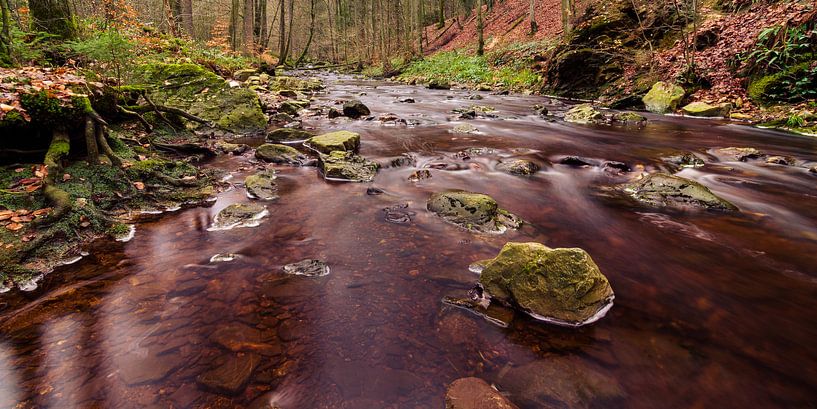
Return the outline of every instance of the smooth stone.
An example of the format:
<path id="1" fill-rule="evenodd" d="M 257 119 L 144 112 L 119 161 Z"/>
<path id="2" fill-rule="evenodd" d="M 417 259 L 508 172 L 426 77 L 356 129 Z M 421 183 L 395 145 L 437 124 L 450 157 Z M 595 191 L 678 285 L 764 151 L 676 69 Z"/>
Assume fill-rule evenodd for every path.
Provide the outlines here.
<path id="1" fill-rule="evenodd" d="M 249 146 L 245 144 L 236 144 L 220 141 L 215 144 L 215 149 L 220 152 L 227 154 L 239 155 L 245 152 L 249 149 Z"/>
<path id="2" fill-rule="evenodd" d="M 510 160 L 505 160 L 501 161 L 497 164 L 496 169 L 509 174 L 519 176 L 530 176 L 540 170 L 539 165 L 530 161 L 523 159 L 514 159 Z"/>
<path id="3" fill-rule="evenodd" d="M 724 103 L 716 105 L 712 105 L 705 102 L 697 101 L 689 104 L 681 108 L 683 113 L 690 116 L 705 117 L 726 117 L 731 109 L 732 105 L 728 103 Z"/>
<path id="4" fill-rule="evenodd" d="M 614 294 L 609 282 L 587 252 L 579 248 L 559 248 L 553 249 L 538 243 L 518 243 L 510 242 L 505 244 L 496 258 L 479 263 L 484 266 L 480 275 L 479 282 L 492 299 L 519 309 L 540 320 L 564 326 L 580 326 L 592 323 L 603 317 L 612 306 Z"/>
<path id="5" fill-rule="evenodd" d="M 795 158 L 787 156 L 781 156 L 771 156 L 766 159 L 766 163 L 771 164 L 783 165 L 787 166 L 791 166 L 795 165 L 797 161 Z"/>
<path id="6" fill-rule="evenodd" d="M 647 120 L 647 118 L 639 114 L 632 112 L 620 112 L 612 115 L 611 119 L 614 123 L 626 125 L 639 125 L 644 124 Z"/>
<path id="7" fill-rule="evenodd" d="M 347 131 L 337 131 L 316 136 L 307 140 L 304 145 L 314 150 L 324 154 L 329 154 L 334 151 L 346 151 L 355 152 L 359 149 L 360 143 L 360 135 L 356 133 Z"/>
<path id="8" fill-rule="evenodd" d="M 604 122 L 605 119 L 604 114 L 599 111 L 590 104 L 580 104 L 571 108 L 565 113 L 564 120 L 568 122 L 580 124 L 591 124 Z"/>
<path id="9" fill-rule="evenodd" d="M 268 133 L 266 136 L 267 141 L 279 143 L 284 142 L 302 142 L 314 136 L 312 133 L 304 130 L 293 128 L 279 128 Z"/>
<path id="10" fill-rule="evenodd" d="M 427 202 L 427 209 L 448 222 L 464 228 L 472 232 L 493 233 L 503 233 L 509 228 L 520 228 L 522 223 L 519 218 L 500 208 L 497 203 L 492 197 L 483 194 L 456 190 L 434 193 Z"/>
<path id="11" fill-rule="evenodd" d="M 237 353 L 230 356 L 224 364 L 217 367 L 198 376 L 196 379 L 199 384 L 210 390 L 220 393 L 231 395 L 235 395 L 241 392 L 245 387 L 261 359 L 259 355 L 254 353 Z"/>
<path id="12" fill-rule="evenodd" d="M 693 207 L 729 211 L 739 210 L 735 205 L 717 196 L 706 187 L 695 181 L 677 176 L 660 173 L 655 173 L 646 176 L 642 179 L 627 186 L 626 190 L 638 201 L 656 207 L 665 207 L 686 208 Z"/>
<path id="13" fill-rule="evenodd" d="M 254 227 L 260 224 L 260 220 L 268 214 L 266 207 L 262 205 L 253 203 L 251 204 L 236 203 L 228 206 L 220 211 L 215 217 L 213 224 L 209 230 L 225 230 L 237 227 Z"/>
<path id="14" fill-rule="evenodd" d="M 367 159 L 352 152 L 334 151 L 327 155 L 320 155 L 319 166 L 323 173 L 325 179 L 330 180 L 358 182 L 371 182 L 374 178 L 379 168 L 378 164 Z"/>
<path id="15" fill-rule="evenodd" d="M 283 266 L 283 271 L 287 274 L 294 275 L 298 275 L 310 277 L 319 277 L 328 275 L 331 272 L 329 267 L 324 261 L 313 259 L 307 259 L 301 261 Z"/>
<path id="16" fill-rule="evenodd" d="M 725 155 L 732 156 L 737 160 L 744 162 L 750 159 L 758 159 L 765 155 L 758 150 L 754 148 L 750 147 L 728 147 L 724 148 L 718 149 L 718 152 Z"/>
<path id="17" fill-rule="evenodd" d="M 293 101 L 284 101 L 278 109 L 278 113 L 283 113 L 295 117 L 299 116 L 299 111 L 304 108 L 302 105 L 294 103 Z"/>
<path id="18" fill-rule="evenodd" d="M 675 111 L 686 93 L 683 88 L 675 84 L 659 81 L 654 84 L 650 90 L 642 99 L 647 110 L 654 113 L 663 114 Z"/>
<path id="19" fill-rule="evenodd" d="M 457 379 L 448 386 L 445 398 L 445 409 L 518 409 L 518 407 L 511 402 L 485 381 L 481 379 L 473 377 Z"/>
<path id="20" fill-rule="evenodd" d="M 274 356 L 279 355 L 283 352 L 279 343 L 271 344 L 262 342 L 262 335 L 260 330 L 240 323 L 229 323 L 217 329 L 210 334 L 209 339 L 212 342 L 232 352 L 251 352 L 258 353 L 265 356 Z"/>
<path id="21" fill-rule="evenodd" d="M 123 355 L 121 359 L 115 359 L 121 379 L 128 385 L 136 385 L 157 382 L 162 380 L 168 376 L 171 372 L 183 364 L 183 362 L 179 356 L 175 354 L 169 354 L 159 355 L 157 350 L 152 349 L 148 349 L 143 357 L 140 353 L 132 353 Z"/>
<path id="22" fill-rule="evenodd" d="M 427 87 L 428 89 L 437 90 L 449 90 L 451 89 L 451 85 L 449 81 L 437 79 L 432 79 L 427 83 Z"/>
<path id="23" fill-rule="evenodd" d="M 301 165 L 306 161 L 307 157 L 296 149 L 290 146 L 278 144 L 264 144 L 255 149 L 255 157 L 263 161 L 279 164 Z"/>
<path id="24" fill-rule="evenodd" d="M 343 108 L 343 114 L 350 118 L 357 119 L 361 117 L 370 115 L 371 112 L 369 108 L 359 100 L 351 100 L 344 103 Z"/>
<path id="25" fill-rule="evenodd" d="M 245 188 L 249 197 L 255 199 L 267 201 L 278 199 L 278 189 L 275 181 L 276 177 L 274 171 L 267 171 L 248 176 L 245 178 L 244 183 Z"/>

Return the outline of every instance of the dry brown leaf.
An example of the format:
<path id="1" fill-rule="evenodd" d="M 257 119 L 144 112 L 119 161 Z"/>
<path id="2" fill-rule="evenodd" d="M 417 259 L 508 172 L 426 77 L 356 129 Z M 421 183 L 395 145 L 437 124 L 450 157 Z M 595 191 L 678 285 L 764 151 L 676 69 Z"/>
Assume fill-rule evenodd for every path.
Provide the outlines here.
<path id="1" fill-rule="evenodd" d="M 6 226 L 6 228 L 9 230 L 13 231 L 17 231 L 23 228 L 24 227 L 22 224 L 18 223 L 11 223 Z"/>
<path id="2" fill-rule="evenodd" d="M 143 182 L 134 182 L 133 184 L 136 189 L 139 190 L 144 190 L 145 186 Z"/>

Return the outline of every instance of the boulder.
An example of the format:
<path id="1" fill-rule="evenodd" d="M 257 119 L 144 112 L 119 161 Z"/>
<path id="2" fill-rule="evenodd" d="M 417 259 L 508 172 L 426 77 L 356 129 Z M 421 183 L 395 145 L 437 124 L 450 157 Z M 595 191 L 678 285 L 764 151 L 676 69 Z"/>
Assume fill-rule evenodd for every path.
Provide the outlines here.
<path id="1" fill-rule="evenodd" d="M 267 201 L 279 199 L 277 186 L 275 182 L 276 177 L 274 171 L 266 171 L 253 175 L 247 176 L 244 181 L 244 184 L 248 197 L 255 199 Z"/>
<path id="2" fill-rule="evenodd" d="M 284 142 L 285 143 L 302 142 L 314 136 L 314 134 L 304 130 L 293 128 L 279 128 L 266 134 L 266 140 L 272 142 L 280 143 Z"/>
<path id="3" fill-rule="evenodd" d="M 496 258 L 478 263 L 484 266 L 480 276 L 479 282 L 492 299 L 519 309 L 540 320 L 564 326 L 579 326 L 592 323 L 603 317 L 613 304 L 614 294 L 607 279 L 601 272 L 590 256 L 581 248 L 560 248 L 552 249 L 538 243 L 519 243 L 507 242 Z"/>
<path id="4" fill-rule="evenodd" d="M 568 122 L 582 124 L 588 124 L 604 122 L 605 118 L 603 113 L 594 108 L 591 104 L 580 104 L 571 108 L 565 113 L 564 120 Z"/>
<path id="5" fill-rule="evenodd" d="M 269 214 L 265 206 L 258 204 L 247 204 L 237 203 L 228 206 L 220 211 L 215 217 L 213 224 L 208 230 L 226 230 L 238 227 L 254 227 L 259 225 L 261 220 Z"/>
<path id="6" fill-rule="evenodd" d="M 258 159 L 268 162 L 279 164 L 302 165 L 306 159 L 306 156 L 293 147 L 279 144 L 264 144 L 256 148 L 255 155 Z"/>
<path id="7" fill-rule="evenodd" d="M 675 111 L 683 98 L 685 94 L 684 89 L 674 84 L 660 81 L 655 83 L 648 93 L 642 99 L 647 110 L 654 113 L 664 114 Z"/>
<path id="8" fill-rule="evenodd" d="M 682 153 L 678 154 L 660 158 L 665 162 L 675 167 L 682 168 L 692 168 L 701 167 L 705 165 L 704 161 L 697 156 L 691 153 Z"/>
<path id="9" fill-rule="evenodd" d="M 514 159 L 508 160 L 501 161 L 497 164 L 496 169 L 509 174 L 519 176 L 529 176 L 537 172 L 541 168 L 536 163 L 523 159 Z"/>
<path id="10" fill-rule="evenodd" d="M 337 131 L 313 137 L 304 142 L 304 145 L 316 151 L 324 154 L 328 154 L 334 151 L 346 151 L 355 152 L 358 150 L 360 143 L 360 135 L 356 133 L 347 131 Z"/>
<path id="11" fill-rule="evenodd" d="M 328 117 L 329 119 L 333 119 L 338 118 L 343 116 L 343 113 L 337 109 L 335 108 L 330 108 L 328 112 Z"/>
<path id="12" fill-rule="evenodd" d="M 278 109 L 278 113 L 283 113 L 292 116 L 299 116 L 299 111 L 304 108 L 301 104 L 298 104 L 292 101 L 284 101 Z"/>
<path id="13" fill-rule="evenodd" d="M 445 398 L 445 409 L 518 409 L 518 407 L 512 403 L 484 380 L 474 377 L 457 379 L 449 385 Z"/>
<path id="14" fill-rule="evenodd" d="M 750 159 L 759 159 L 765 155 L 755 148 L 749 147 L 728 147 L 724 148 L 718 149 L 718 152 L 725 155 L 734 157 L 735 159 L 740 161 L 745 162 Z"/>
<path id="15" fill-rule="evenodd" d="M 473 232 L 492 233 L 503 233 L 509 228 L 519 228 L 522 223 L 520 219 L 512 214 L 500 208 L 495 200 L 490 196 L 478 193 L 456 190 L 451 190 L 433 194 L 427 202 L 427 209 L 450 223 L 457 225 Z"/>
<path id="16" fill-rule="evenodd" d="M 643 116 L 633 112 L 620 112 L 613 114 L 612 119 L 613 123 L 617 124 L 626 125 L 640 125 L 644 124 L 647 120 L 647 118 Z"/>
<path id="17" fill-rule="evenodd" d="M 437 90 L 449 90 L 451 89 L 451 85 L 449 81 L 440 79 L 432 79 L 427 83 L 427 87 L 428 89 Z"/>
<path id="18" fill-rule="evenodd" d="M 682 110 L 685 115 L 701 117 L 727 117 L 731 108 L 731 104 L 727 103 L 724 103 L 716 105 L 712 105 L 705 102 L 697 101 L 689 104 L 683 107 Z"/>
<path id="19" fill-rule="evenodd" d="M 233 73 L 232 78 L 238 81 L 242 82 L 246 81 L 251 77 L 256 76 L 258 72 L 256 69 L 251 68 L 249 69 L 242 69 L 238 70 Z"/>
<path id="20" fill-rule="evenodd" d="M 220 152 L 226 154 L 230 154 L 237 155 L 241 154 L 245 152 L 249 149 L 249 146 L 245 144 L 236 144 L 222 141 L 218 141 L 214 146 L 217 152 Z"/>
<path id="21" fill-rule="evenodd" d="M 274 91 L 291 90 L 304 92 L 317 91 L 323 89 L 324 87 L 320 80 L 314 78 L 304 79 L 287 76 L 278 76 L 270 79 L 269 88 Z"/>
<path id="22" fill-rule="evenodd" d="M 571 356 L 548 356 L 524 365 L 511 368 L 496 382 L 510 393 L 516 402 L 527 407 L 546 408 L 562 408 L 583 409 L 609 407 L 621 407 L 626 394 L 623 388 L 615 378 L 607 375 L 585 361 Z"/>
<path id="23" fill-rule="evenodd" d="M 379 167 L 378 164 L 351 152 L 336 150 L 326 155 L 320 154 L 319 166 L 323 173 L 325 179 L 330 180 L 356 182 L 371 182 L 376 174 Z"/>
<path id="24" fill-rule="evenodd" d="M 267 121 L 262 111 L 258 96 L 254 91 L 240 87 L 231 87 L 227 81 L 208 70 L 196 64 L 163 64 L 155 63 L 142 66 L 134 71 L 140 73 L 134 80 L 134 86 L 144 86 L 154 103 L 180 109 L 214 123 L 221 128 L 235 133 L 254 132 L 265 129 Z M 197 123 L 188 122 L 189 127 L 201 126 Z"/>
<path id="25" fill-rule="evenodd" d="M 343 114 L 350 118 L 357 119 L 361 117 L 370 115 L 370 111 L 368 107 L 358 100 L 351 100 L 344 103 L 343 108 Z"/>
<path id="26" fill-rule="evenodd" d="M 664 207 L 687 208 L 691 207 L 717 210 L 732 211 L 738 210 L 735 205 L 717 196 L 706 187 L 695 181 L 677 176 L 660 173 L 654 173 L 646 176 L 625 188 L 633 197 L 640 202 L 657 207 Z"/>

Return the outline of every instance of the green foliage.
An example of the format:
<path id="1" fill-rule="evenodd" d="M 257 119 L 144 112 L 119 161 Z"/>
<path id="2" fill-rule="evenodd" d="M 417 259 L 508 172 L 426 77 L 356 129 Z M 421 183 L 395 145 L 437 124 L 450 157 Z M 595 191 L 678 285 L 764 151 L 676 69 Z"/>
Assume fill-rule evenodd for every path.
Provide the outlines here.
<path id="1" fill-rule="evenodd" d="M 802 116 L 796 113 L 792 113 L 787 117 L 786 122 L 786 126 L 790 128 L 804 127 L 806 121 L 805 120 Z"/>
<path id="2" fill-rule="evenodd" d="M 110 28 L 103 31 L 95 32 L 84 38 L 74 41 L 67 42 L 67 46 L 78 60 L 97 74 L 103 76 L 115 76 L 121 84 L 123 76 L 123 68 L 133 59 L 134 43 L 117 29 Z"/>
<path id="3" fill-rule="evenodd" d="M 747 93 L 750 98 L 755 101 L 764 103 L 781 102 L 798 102 L 817 98 L 817 62 L 801 63 L 787 70 L 762 77 L 752 82 L 747 89 Z"/>
<path id="4" fill-rule="evenodd" d="M 760 32 L 755 45 L 753 49 L 747 53 L 740 54 L 736 57 L 743 65 L 743 71 L 745 75 L 753 75 L 783 71 L 802 61 L 814 60 L 817 53 L 817 28 L 812 23 L 795 27 L 787 27 L 775 26 L 769 27 Z"/>
<path id="5" fill-rule="evenodd" d="M 19 29 L 16 25 L 12 25 L 9 31 L 11 43 L 8 57 L 10 61 L 11 65 L 48 65 L 46 54 L 54 45 L 47 41 L 56 37 L 51 34 L 43 32 L 26 32 Z"/>
<path id="6" fill-rule="evenodd" d="M 528 68 L 523 68 L 515 64 L 504 66 L 493 66 L 486 57 L 467 54 L 457 51 L 438 53 L 419 61 L 411 62 L 399 77 L 404 80 L 418 79 L 424 81 L 436 80 L 451 81 L 467 84 L 494 84 L 515 89 L 526 89 L 535 86 L 540 80 L 539 76 Z"/>

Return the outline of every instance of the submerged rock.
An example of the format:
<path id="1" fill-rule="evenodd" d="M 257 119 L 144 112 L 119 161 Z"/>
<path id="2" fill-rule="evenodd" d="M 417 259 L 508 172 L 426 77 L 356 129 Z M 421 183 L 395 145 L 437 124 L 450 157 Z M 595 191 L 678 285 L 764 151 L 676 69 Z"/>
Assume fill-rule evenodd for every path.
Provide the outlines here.
<path id="1" fill-rule="evenodd" d="M 346 151 L 355 152 L 358 150 L 360 143 L 360 135 L 356 133 L 347 131 L 337 131 L 313 137 L 306 141 L 304 145 L 314 150 L 324 154 L 328 154 L 334 151 Z"/>
<path id="2" fill-rule="evenodd" d="M 292 101 L 284 101 L 278 109 L 278 113 L 283 113 L 295 117 L 299 116 L 299 111 L 305 107 Z"/>
<path id="3" fill-rule="evenodd" d="M 399 157 L 392 159 L 389 163 L 391 168 L 408 167 L 412 167 L 417 166 L 417 158 L 415 154 L 409 153 L 403 153 Z"/>
<path id="4" fill-rule="evenodd" d="M 695 207 L 708 209 L 733 211 L 738 209 L 735 205 L 717 196 L 706 187 L 695 181 L 677 176 L 660 173 L 654 173 L 646 176 L 642 179 L 626 187 L 627 191 L 638 201 L 652 206 L 684 208 Z"/>
<path id="5" fill-rule="evenodd" d="M 604 122 L 605 119 L 604 114 L 599 111 L 590 104 L 580 104 L 571 108 L 565 113 L 564 120 L 568 122 L 580 124 L 591 124 Z"/>
<path id="6" fill-rule="evenodd" d="M 591 258 L 584 250 L 577 248 L 562 248 L 552 249 L 538 243 L 512 243 L 506 243 L 497 257 L 480 263 L 483 267 L 479 281 L 491 299 L 519 308 L 536 318 L 555 324 L 569 326 L 579 326 L 592 323 L 603 317 L 613 304 L 614 294 L 608 281 Z"/>
<path id="7" fill-rule="evenodd" d="M 788 166 L 794 166 L 797 161 L 795 158 L 787 156 L 771 156 L 766 159 L 766 163 L 770 164 L 774 164 Z"/>
<path id="8" fill-rule="evenodd" d="M 705 165 L 704 161 L 697 156 L 691 153 L 684 153 L 660 158 L 665 162 L 671 165 L 676 166 L 680 168 L 692 168 L 701 167 Z"/>
<path id="9" fill-rule="evenodd" d="M 319 277 L 328 275 L 330 272 L 329 266 L 323 261 L 314 259 L 307 259 L 299 262 L 288 264 L 283 267 L 283 270 L 286 274 L 297 275 L 312 277 Z"/>
<path id="10" fill-rule="evenodd" d="M 217 230 L 226 230 L 239 227 L 254 227 L 259 225 L 262 219 L 269 214 L 265 206 L 258 204 L 246 204 L 238 203 L 230 205 L 223 209 L 215 216 L 213 224 L 208 230 L 212 231 Z"/>
<path id="11" fill-rule="evenodd" d="M 451 383 L 447 389 L 445 400 L 445 409 L 518 409 L 518 407 L 512 403 L 484 380 L 473 377 L 468 378 L 460 378 Z"/>
<path id="12" fill-rule="evenodd" d="M 748 147 L 728 147 L 719 149 L 718 152 L 725 155 L 732 156 L 737 160 L 744 162 L 750 159 L 759 159 L 765 155 L 758 150 L 754 148 Z"/>
<path id="13" fill-rule="evenodd" d="M 503 233 L 509 228 L 519 228 L 522 223 L 518 217 L 500 208 L 497 203 L 492 197 L 482 194 L 456 190 L 452 190 L 433 194 L 427 202 L 427 209 L 449 222 L 473 232 L 494 233 Z"/>
<path id="14" fill-rule="evenodd" d="M 252 353 L 239 353 L 237 354 L 231 354 L 223 364 L 198 376 L 196 379 L 198 383 L 206 388 L 216 392 L 230 395 L 234 395 L 239 393 L 243 390 L 261 359 L 259 355 Z"/>
<path id="15" fill-rule="evenodd" d="M 422 170 L 417 170 L 413 172 L 412 173 L 408 178 L 409 181 L 416 182 L 432 178 L 432 175 L 430 171 L 426 169 L 420 169 Z"/>
<path id="16" fill-rule="evenodd" d="M 248 176 L 245 179 L 244 184 L 247 194 L 250 198 L 266 201 L 270 201 L 279 199 L 277 186 L 274 181 L 276 178 L 274 171 L 268 171 Z"/>
<path id="17" fill-rule="evenodd" d="M 325 179 L 332 180 L 356 182 L 371 182 L 376 174 L 379 167 L 378 164 L 367 159 L 352 152 L 338 151 L 333 151 L 327 155 L 320 155 L 319 166 L 323 173 Z"/>
<path id="18" fill-rule="evenodd" d="M 626 396 L 625 391 L 615 378 L 604 374 L 586 362 L 572 356 L 550 356 L 524 365 L 511 368 L 505 375 L 500 377 L 497 382 L 512 395 L 518 403 L 528 407 L 585 409 L 607 407 L 618 407 Z"/>
<path id="19" fill-rule="evenodd" d="M 454 127 L 451 132 L 454 133 L 465 134 L 469 134 L 478 132 L 478 129 L 474 126 L 470 124 L 459 124 Z"/>
<path id="20" fill-rule="evenodd" d="M 214 145 L 217 152 L 228 154 L 239 155 L 245 152 L 249 149 L 249 146 L 245 144 L 237 144 L 220 141 Z"/>
<path id="21" fill-rule="evenodd" d="M 654 113 L 663 114 L 675 111 L 683 98 L 685 94 L 684 89 L 677 85 L 660 81 L 655 83 L 648 93 L 642 99 L 647 110 Z"/>
<path id="22" fill-rule="evenodd" d="M 346 102 L 343 106 L 343 114 L 350 118 L 357 119 L 363 116 L 367 116 L 371 113 L 369 108 L 359 100 L 353 100 Z"/>
<path id="23" fill-rule="evenodd" d="M 597 162 L 593 160 L 577 156 L 567 156 L 560 159 L 559 162 L 561 164 L 576 167 L 589 167 L 598 166 Z"/>
<path id="24" fill-rule="evenodd" d="M 302 142 L 314 136 L 312 133 L 304 130 L 292 128 L 279 128 L 268 133 L 266 136 L 267 141 L 279 143 L 284 142 Z"/>
<path id="25" fill-rule="evenodd" d="M 307 157 L 296 149 L 290 146 L 278 144 L 264 144 L 256 148 L 255 156 L 259 159 L 268 162 L 279 164 L 301 165 L 306 161 Z"/>
<path id="26" fill-rule="evenodd" d="M 640 125 L 644 124 L 647 120 L 647 118 L 639 114 L 632 112 L 619 112 L 612 115 L 611 119 L 613 123 L 625 125 Z"/>
<path id="27" fill-rule="evenodd" d="M 685 115 L 701 117 L 727 117 L 731 108 L 731 104 L 727 103 L 712 105 L 705 102 L 697 101 L 698 102 L 693 102 L 683 107 L 682 110 Z"/>
<path id="28" fill-rule="evenodd" d="M 540 169 L 539 165 L 524 159 L 513 159 L 509 160 L 501 161 L 497 164 L 496 169 L 509 174 L 519 176 L 529 176 L 534 174 Z"/>

